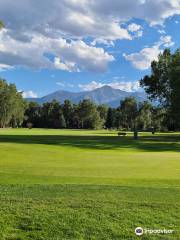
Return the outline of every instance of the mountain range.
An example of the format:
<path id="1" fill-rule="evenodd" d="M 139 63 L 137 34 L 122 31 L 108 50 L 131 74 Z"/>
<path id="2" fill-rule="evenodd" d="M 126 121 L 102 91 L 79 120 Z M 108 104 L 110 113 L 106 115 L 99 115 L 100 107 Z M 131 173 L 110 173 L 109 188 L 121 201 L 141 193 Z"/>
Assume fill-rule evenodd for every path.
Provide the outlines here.
<path id="1" fill-rule="evenodd" d="M 85 99 L 89 99 L 95 103 L 98 104 L 104 104 L 108 105 L 112 107 L 118 107 L 120 103 L 120 101 L 126 98 L 127 97 L 135 97 L 139 103 L 147 100 L 147 96 L 146 93 L 142 92 L 128 92 L 117 89 L 115 89 L 109 86 L 104 86 L 91 91 L 76 92 L 72 92 L 61 90 L 59 90 L 53 93 L 47 95 L 41 98 L 29 98 L 26 100 L 36 102 L 40 104 L 42 104 L 46 102 L 50 102 L 55 99 L 56 100 L 62 103 L 67 99 L 71 100 L 72 102 L 76 104 L 80 101 Z"/>

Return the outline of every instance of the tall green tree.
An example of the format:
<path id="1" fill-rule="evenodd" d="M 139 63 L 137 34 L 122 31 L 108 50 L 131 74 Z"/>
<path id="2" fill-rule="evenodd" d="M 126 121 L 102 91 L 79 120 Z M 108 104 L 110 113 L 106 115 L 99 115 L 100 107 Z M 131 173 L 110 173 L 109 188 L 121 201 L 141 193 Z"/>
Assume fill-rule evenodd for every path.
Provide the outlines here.
<path id="1" fill-rule="evenodd" d="M 172 89 L 171 93 L 170 114 L 171 115 L 174 122 L 175 128 L 176 128 L 180 129 L 180 49 L 179 49 L 172 55 L 171 70 L 170 76 L 171 78 L 171 89 Z"/>
<path id="2" fill-rule="evenodd" d="M 101 118 L 100 117 L 99 113 L 95 104 L 88 99 L 84 99 L 86 100 L 81 101 L 78 106 L 77 110 L 79 119 L 79 124 L 80 128 L 91 129 L 96 129 L 101 128 L 103 123 Z"/>
<path id="3" fill-rule="evenodd" d="M 26 106 L 24 99 L 23 101 L 22 93 L 18 92 L 15 85 L 13 84 L 9 84 L 4 80 L 0 80 L 0 127 L 4 128 L 9 126 L 12 125 L 12 127 L 17 127 L 21 125 L 23 121 L 25 108 Z"/>
<path id="4" fill-rule="evenodd" d="M 159 55 L 158 60 L 151 63 L 151 75 L 146 75 L 142 80 L 141 78 L 140 84 L 145 90 L 151 99 L 155 99 L 160 101 L 161 105 L 165 107 L 169 116 L 174 123 L 174 127 L 176 128 L 180 128 L 180 103 L 179 105 L 180 99 L 180 49 L 178 49 L 173 53 L 171 53 L 169 49 L 165 49 L 163 53 Z"/>
<path id="5" fill-rule="evenodd" d="M 99 113 L 99 115 L 103 123 L 104 126 L 107 118 L 108 110 L 108 106 L 104 104 L 102 104 L 97 106 L 97 110 Z"/>
<path id="6" fill-rule="evenodd" d="M 145 102 L 139 104 L 138 115 L 136 120 L 137 124 L 137 128 L 142 130 L 146 130 L 150 128 L 151 126 L 152 128 L 152 106 L 149 102 L 145 101 Z"/>
<path id="7" fill-rule="evenodd" d="M 152 126 L 154 127 L 155 131 L 158 131 L 167 130 L 168 126 L 170 128 L 172 127 L 169 125 L 173 124 L 171 123 L 171 119 L 168 119 L 168 116 L 165 108 L 163 107 L 159 107 L 160 106 L 156 107 L 153 107 L 152 112 Z"/>
<path id="8" fill-rule="evenodd" d="M 115 117 L 114 112 L 112 108 L 109 108 L 107 113 L 106 124 L 105 123 L 106 128 L 110 129 L 114 127 L 114 121 Z"/>
<path id="9" fill-rule="evenodd" d="M 122 114 L 120 108 L 121 107 L 118 107 L 115 112 L 115 117 L 114 124 L 117 129 L 120 129 L 126 127 L 124 126 L 123 125 L 123 120 L 122 122 L 123 118 Z"/>
<path id="10" fill-rule="evenodd" d="M 69 100 L 65 100 L 63 105 L 62 108 L 63 113 L 66 124 L 67 129 L 68 128 L 72 128 L 73 127 L 73 123 L 74 111 L 72 102 Z"/>
<path id="11" fill-rule="evenodd" d="M 49 128 L 54 128 L 56 129 L 61 128 L 65 128 L 66 126 L 66 124 L 62 109 L 60 103 L 55 100 L 51 101 L 53 102 L 44 103 L 42 107 L 42 112 L 41 121 L 44 126 L 44 127 Z"/>
<path id="12" fill-rule="evenodd" d="M 41 107 L 38 103 L 34 102 L 29 102 L 28 104 L 27 102 L 27 107 L 25 113 L 24 119 L 23 126 L 26 127 L 30 124 L 34 127 L 37 127 L 38 128 L 43 126 L 43 123 L 41 121 L 41 116 L 42 110 L 41 112 Z"/>
<path id="13" fill-rule="evenodd" d="M 136 99 L 133 97 L 128 97 L 121 101 L 120 109 L 121 115 L 121 117 L 122 125 L 129 130 L 135 129 L 136 127 L 136 120 L 138 113 L 138 108 Z"/>

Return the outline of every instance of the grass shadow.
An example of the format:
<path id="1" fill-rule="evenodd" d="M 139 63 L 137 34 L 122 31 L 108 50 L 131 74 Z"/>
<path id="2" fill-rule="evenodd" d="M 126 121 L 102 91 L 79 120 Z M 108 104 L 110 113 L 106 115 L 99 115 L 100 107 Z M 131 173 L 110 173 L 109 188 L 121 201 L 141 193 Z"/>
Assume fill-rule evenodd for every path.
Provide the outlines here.
<path id="1" fill-rule="evenodd" d="M 169 151 L 180 152 L 180 135 L 176 134 L 171 135 L 166 135 L 160 136 L 141 136 L 138 140 L 134 140 L 132 136 L 121 137 L 115 136 L 90 136 L 58 135 L 0 135 L 0 143 L 33 144 L 40 144 L 60 146 L 67 146 L 86 149 L 112 150 L 115 149 L 137 149 L 145 151 L 153 151 L 157 152 L 164 151 Z"/>

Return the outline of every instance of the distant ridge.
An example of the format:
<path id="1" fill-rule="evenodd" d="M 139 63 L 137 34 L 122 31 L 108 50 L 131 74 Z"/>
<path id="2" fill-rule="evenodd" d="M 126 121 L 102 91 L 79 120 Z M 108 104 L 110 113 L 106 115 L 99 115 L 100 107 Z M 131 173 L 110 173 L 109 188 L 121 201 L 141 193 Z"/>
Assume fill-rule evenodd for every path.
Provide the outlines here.
<path id="1" fill-rule="evenodd" d="M 106 85 L 104 86 L 91 91 L 77 92 L 77 93 L 61 90 L 59 90 L 53 93 L 47 95 L 41 98 L 27 98 L 28 101 L 34 101 L 40 104 L 42 104 L 46 102 L 50 102 L 55 99 L 61 103 L 62 103 L 67 99 L 71 100 L 74 103 L 80 103 L 78 102 L 85 99 L 89 99 L 92 101 L 97 104 L 106 104 L 112 107 L 118 107 L 120 103 L 120 101 L 126 98 L 131 96 L 136 98 L 138 102 L 146 101 L 147 97 L 145 93 L 143 92 L 128 92 L 117 89 L 115 89 L 109 86 Z"/>

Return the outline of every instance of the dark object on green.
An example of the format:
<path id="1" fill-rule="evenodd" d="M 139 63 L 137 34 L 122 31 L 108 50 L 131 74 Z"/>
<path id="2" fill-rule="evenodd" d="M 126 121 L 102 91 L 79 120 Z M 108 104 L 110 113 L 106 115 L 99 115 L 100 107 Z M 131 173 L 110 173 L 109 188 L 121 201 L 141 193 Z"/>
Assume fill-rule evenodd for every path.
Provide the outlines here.
<path id="1" fill-rule="evenodd" d="M 138 131 L 136 129 L 134 132 L 134 139 L 137 140 L 138 138 Z"/>
<path id="2" fill-rule="evenodd" d="M 153 136 L 155 133 L 155 128 L 153 126 L 152 131 Z"/>
<path id="3" fill-rule="evenodd" d="M 128 133 L 122 132 L 118 132 L 118 136 L 126 136 L 127 134 Z"/>

